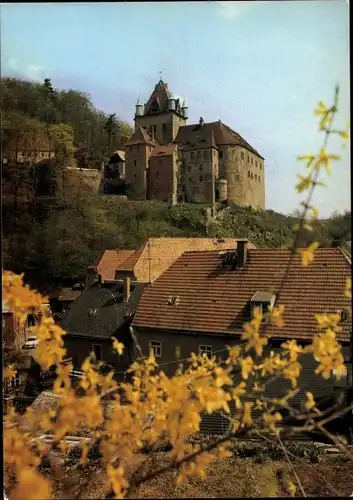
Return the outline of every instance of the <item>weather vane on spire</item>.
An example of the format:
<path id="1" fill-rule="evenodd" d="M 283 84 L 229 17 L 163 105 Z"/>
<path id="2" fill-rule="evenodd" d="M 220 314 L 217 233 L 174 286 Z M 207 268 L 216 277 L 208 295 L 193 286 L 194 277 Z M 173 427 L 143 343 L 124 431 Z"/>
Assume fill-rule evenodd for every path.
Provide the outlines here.
<path id="1" fill-rule="evenodd" d="M 162 71 L 161 70 L 159 71 L 160 79 L 162 82 Z"/>

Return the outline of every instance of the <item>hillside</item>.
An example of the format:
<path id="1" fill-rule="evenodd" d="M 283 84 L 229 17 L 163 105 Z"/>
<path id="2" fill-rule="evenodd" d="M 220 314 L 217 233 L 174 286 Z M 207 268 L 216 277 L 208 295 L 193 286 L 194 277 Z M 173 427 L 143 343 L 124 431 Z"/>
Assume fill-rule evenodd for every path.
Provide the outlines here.
<path id="1" fill-rule="evenodd" d="M 97 259 L 105 249 L 126 248 L 135 248 L 141 245 L 148 237 L 173 236 L 247 237 L 251 242 L 260 247 L 279 247 L 290 243 L 295 218 L 270 211 L 257 212 L 248 208 L 233 206 L 227 208 L 219 214 L 212 226 L 207 231 L 205 214 L 206 206 L 186 204 L 172 207 L 160 202 L 143 202 L 121 201 L 116 197 L 106 196 L 78 195 L 74 198 L 68 198 L 55 201 L 42 200 L 37 202 L 34 208 L 10 203 L 3 204 L 3 264 L 5 268 L 18 272 L 25 272 L 32 282 L 82 278 L 86 266 Z M 350 240 L 351 224 L 351 212 L 323 221 L 318 221 L 315 225 L 313 233 L 303 234 L 301 245 L 317 239 L 323 247 L 331 246 L 337 239 Z"/>
<path id="2" fill-rule="evenodd" d="M 81 91 L 71 89 L 67 90 L 59 90 L 54 88 L 50 79 L 46 79 L 43 83 L 31 82 L 14 78 L 3 77 L 0 84 L 2 100 L 2 150 L 7 153 L 9 149 L 28 149 L 29 145 L 34 149 L 38 149 L 42 144 L 54 139 L 61 139 L 60 149 L 71 140 L 73 144 L 79 166 L 84 167 L 90 166 L 95 167 L 100 166 L 103 159 L 107 157 L 116 149 L 124 144 L 132 132 L 131 126 L 113 114 L 109 115 L 94 107 L 89 96 Z"/>

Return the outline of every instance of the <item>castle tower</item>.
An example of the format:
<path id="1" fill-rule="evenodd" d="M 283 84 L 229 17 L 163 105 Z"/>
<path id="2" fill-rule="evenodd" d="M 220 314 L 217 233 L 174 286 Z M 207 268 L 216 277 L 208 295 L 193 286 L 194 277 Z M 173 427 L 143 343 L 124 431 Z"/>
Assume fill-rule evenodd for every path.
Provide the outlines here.
<path id="1" fill-rule="evenodd" d="M 140 127 L 145 129 L 151 138 L 158 141 L 161 145 L 165 145 L 174 141 L 180 127 L 186 125 L 187 117 L 187 107 L 183 107 L 180 99 L 172 94 L 168 88 L 168 84 L 161 78 L 155 86 L 153 91 L 144 107 L 138 102 L 136 106 L 135 119 L 135 131 Z"/>

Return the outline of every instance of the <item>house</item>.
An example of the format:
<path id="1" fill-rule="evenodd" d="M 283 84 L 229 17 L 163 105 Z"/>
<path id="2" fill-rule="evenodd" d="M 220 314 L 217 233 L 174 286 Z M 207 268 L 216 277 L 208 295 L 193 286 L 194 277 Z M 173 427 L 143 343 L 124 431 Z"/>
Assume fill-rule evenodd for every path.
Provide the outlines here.
<path id="1" fill-rule="evenodd" d="M 105 170 L 105 178 L 110 179 L 125 179 L 125 151 L 120 150 L 116 150 L 110 158 Z"/>
<path id="2" fill-rule="evenodd" d="M 93 352 L 97 361 L 101 361 L 119 372 L 124 373 L 132 361 L 132 340 L 129 330 L 132 318 L 141 296 L 144 287 L 142 283 L 132 282 L 128 277 L 123 280 L 119 281 L 108 287 L 97 284 L 85 290 L 75 301 L 60 323 L 61 327 L 67 332 L 64 338 L 65 347 L 75 369 L 80 368 L 84 360 Z M 112 337 L 116 337 L 125 344 L 125 348 L 121 357 L 113 348 Z"/>
<path id="3" fill-rule="evenodd" d="M 35 325 L 39 321 L 39 316 L 34 312 L 27 315 L 26 321 L 22 324 L 9 307 L 6 301 L 2 301 L 2 316 L 3 338 L 3 356 L 6 364 L 14 364 L 16 368 L 16 375 L 14 379 L 4 381 L 4 396 L 14 402 L 14 399 L 23 393 L 33 381 L 37 380 L 41 369 L 35 359 L 35 347 L 37 343 L 37 338 L 31 335 L 30 327 Z M 49 313 L 50 307 L 47 303 L 47 309 Z"/>
<path id="4" fill-rule="evenodd" d="M 246 241 L 238 241 L 237 251 L 184 252 L 161 276 L 145 289 L 134 317 L 132 325 L 144 354 L 153 350 L 163 370 L 171 376 L 177 368 L 176 349 L 179 349 L 179 359 L 188 359 L 191 352 L 222 357 L 227 354 L 226 346 L 240 344 L 243 324 L 251 319 L 253 306 L 267 308 L 269 304 L 276 304 L 276 297 L 290 257 L 290 250 L 283 249 L 248 248 Z M 342 332 L 339 336 L 347 366 L 347 377 L 338 382 L 334 377 L 327 381 L 314 373 L 315 363 L 312 356 L 302 357 L 303 368 L 300 380 L 301 391 L 294 400 L 294 404 L 301 404 L 306 391 L 311 391 L 318 400 L 331 394 L 337 386 L 346 386 L 352 383 L 352 323 L 347 314 L 351 301 L 344 296 L 346 278 L 351 275 L 351 262 L 339 248 L 316 249 L 314 262 L 307 267 L 302 266 L 300 255 L 296 255 L 281 292 L 279 302 L 285 306 L 285 326 L 274 330 L 268 350 L 278 351 L 282 342 L 295 338 L 301 344 L 309 343 L 318 332 L 314 317 L 314 313 L 341 313 Z M 280 380 L 269 385 L 268 389 L 272 395 L 280 396 L 289 388 L 289 381 Z"/>
<path id="5" fill-rule="evenodd" d="M 45 134 L 41 134 L 34 136 L 27 134 L 27 136 L 22 138 L 17 138 L 8 145 L 5 153 L 8 157 L 8 161 L 11 163 L 20 164 L 30 164 L 49 159 L 54 158 L 55 154 L 50 140 Z"/>
<path id="6" fill-rule="evenodd" d="M 218 250 L 218 251 L 235 249 L 238 241 L 243 241 L 242 239 L 232 238 L 217 239 L 207 238 L 176 238 L 162 237 L 160 238 L 149 238 L 138 250 L 106 250 L 100 259 L 93 265 L 87 267 L 86 274 L 86 286 L 89 286 L 99 279 L 106 283 L 111 282 L 128 276 L 133 280 L 144 283 L 154 282 L 172 263 L 186 251 L 199 250 L 199 251 Z M 248 248 L 256 248 L 253 244 L 248 241 Z"/>

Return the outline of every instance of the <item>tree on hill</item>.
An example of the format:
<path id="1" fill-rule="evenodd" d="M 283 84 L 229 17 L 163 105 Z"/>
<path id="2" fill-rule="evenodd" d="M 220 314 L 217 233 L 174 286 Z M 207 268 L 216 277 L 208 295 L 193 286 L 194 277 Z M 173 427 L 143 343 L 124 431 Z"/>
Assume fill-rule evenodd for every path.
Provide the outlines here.
<path id="1" fill-rule="evenodd" d="M 36 119 L 48 126 L 63 123 L 72 127 L 74 138 L 74 145 L 82 154 L 82 162 L 84 166 L 90 165 L 95 167 L 101 164 L 103 158 L 109 155 L 109 136 L 111 140 L 111 147 L 122 147 L 126 140 L 133 133 L 130 125 L 117 117 L 115 119 L 116 127 L 108 133 L 105 127 L 110 116 L 94 107 L 89 96 L 83 92 L 71 89 L 67 90 L 61 90 L 55 89 L 50 78 L 46 78 L 43 83 L 23 81 L 18 78 L 1 78 L 2 109 L 4 113 L 15 113 Z"/>

